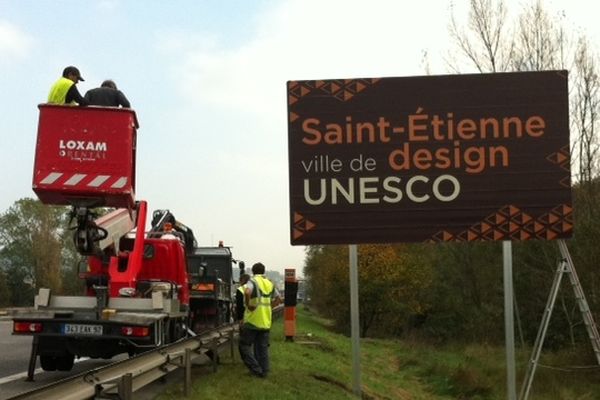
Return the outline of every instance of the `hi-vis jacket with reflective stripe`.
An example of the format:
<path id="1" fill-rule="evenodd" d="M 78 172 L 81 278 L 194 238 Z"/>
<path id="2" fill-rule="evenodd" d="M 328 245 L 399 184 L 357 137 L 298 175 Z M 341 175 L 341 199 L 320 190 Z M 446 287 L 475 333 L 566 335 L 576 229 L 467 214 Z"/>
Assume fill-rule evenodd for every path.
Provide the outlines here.
<path id="1" fill-rule="evenodd" d="M 57 104 L 62 105 L 66 104 L 66 96 L 69 90 L 74 83 L 72 80 L 62 77 L 52 86 L 48 98 L 48 103 L 53 104 Z M 75 102 L 70 102 L 73 104 Z"/>
<path id="2" fill-rule="evenodd" d="M 255 289 L 250 300 L 249 305 L 257 307 L 251 312 L 247 306 L 244 317 L 244 322 L 252 325 L 258 329 L 267 330 L 271 328 L 272 318 L 271 303 L 274 287 L 273 283 L 262 275 L 256 275 L 250 280 L 253 282 Z"/>

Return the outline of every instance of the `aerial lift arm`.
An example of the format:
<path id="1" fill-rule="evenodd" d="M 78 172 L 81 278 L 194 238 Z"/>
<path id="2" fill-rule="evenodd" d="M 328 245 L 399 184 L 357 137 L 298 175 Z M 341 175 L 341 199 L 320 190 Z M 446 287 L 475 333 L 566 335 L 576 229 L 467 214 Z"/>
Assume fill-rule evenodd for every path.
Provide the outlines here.
<path id="1" fill-rule="evenodd" d="M 72 218 L 76 218 L 77 224 L 74 228 L 74 241 L 77 251 L 83 255 L 99 255 L 107 249 L 112 248 L 114 256 L 119 253 L 119 240 L 134 228 L 135 210 L 121 209 L 117 209 L 94 220 L 96 215 L 88 207 L 74 207 L 72 213 Z"/>

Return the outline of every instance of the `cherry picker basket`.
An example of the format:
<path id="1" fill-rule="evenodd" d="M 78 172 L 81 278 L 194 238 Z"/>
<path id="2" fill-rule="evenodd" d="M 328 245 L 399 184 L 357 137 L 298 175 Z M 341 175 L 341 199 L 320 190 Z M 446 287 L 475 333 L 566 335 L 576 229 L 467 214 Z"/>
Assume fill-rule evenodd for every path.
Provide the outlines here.
<path id="1" fill-rule="evenodd" d="M 33 189 L 42 203 L 56 205 L 71 205 L 83 207 L 96 207 L 101 206 L 123 208 L 133 208 L 135 201 L 135 173 L 137 120 L 135 111 L 128 109 L 101 107 L 83 107 L 42 104 L 38 106 L 40 111 L 33 177 Z"/>

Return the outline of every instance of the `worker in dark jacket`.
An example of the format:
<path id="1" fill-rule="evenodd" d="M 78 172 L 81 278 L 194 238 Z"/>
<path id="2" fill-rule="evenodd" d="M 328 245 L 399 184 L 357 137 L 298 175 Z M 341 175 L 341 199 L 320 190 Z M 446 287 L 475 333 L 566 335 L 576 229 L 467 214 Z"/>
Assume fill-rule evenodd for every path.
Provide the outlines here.
<path id="1" fill-rule="evenodd" d="M 92 89 L 86 92 L 85 97 L 86 101 L 91 105 L 113 107 L 117 107 L 121 106 L 126 108 L 130 108 L 130 103 L 123 93 L 118 89 L 114 81 L 110 80 L 105 80 L 99 88 Z"/>
<path id="2" fill-rule="evenodd" d="M 239 279 L 239 286 L 236 292 L 236 322 L 243 323 L 244 314 L 245 310 L 245 306 L 244 304 L 245 300 L 244 293 L 246 284 L 250 278 L 250 274 L 242 274 Z"/>
<path id="3" fill-rule="evenodd" d="M 78 104 L 82 106 L 87 105 L 87 101 L 83 98 L 77 89 L 76 84 L 80 81 L 85 81 L 81 76 L 80 72 L 75 66 L 68 66 L 63 71 L 62 77 L 55 82 L 51 88 L 47 101 L 49 104 L 68 105 L 73 105 Z"/>

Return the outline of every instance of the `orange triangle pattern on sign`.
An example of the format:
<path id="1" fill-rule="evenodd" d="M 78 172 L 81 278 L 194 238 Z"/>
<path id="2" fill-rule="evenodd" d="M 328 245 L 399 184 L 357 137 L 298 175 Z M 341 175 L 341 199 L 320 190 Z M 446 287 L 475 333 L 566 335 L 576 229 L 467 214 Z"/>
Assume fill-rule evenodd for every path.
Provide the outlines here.
<path id="1" fill-rule="evenodd" d="M 549 154 L 546 158 L 546 160 L 552 163 L 560 166 L 560 168 L 566 172 L 565 176 L 559 181 L 559 184 L 564 187 L 569 188 L 571 187 L 570 166 L 570 152 L 569 145 L 565 145 L 556 152 Z"/>
<path id="2" fill-rule="evenodd" d="M 306 232 L 316 227 L 316 224 L 304 218 L 300 213 L 294 212 L 293 217 L 293 226 L 292 233 L 293 239 L 297 239 L 302 236 Z"/>
<path id="3" fill-rule="evenodd" d="M 568 172 L 570 172 L 570 150 L 568 145 L 560 148 L 557 152 L 549 154 L 546 158 L 549 162 L 559 165 L 563 169 Z"/>
<path id="4" fill-rule="evenodd" d="M 555 207 L 549 212 L 535 218 L 513 205 L 504 206 L 496 212 L 487 216 L 484 220 L 457 234 L 445 231 L 436 232 L 427 242 L 462 241 L 488 241 L 511 240 L 525 240 L 536 239 L 551 240 L 564 235 L 571 235 L 573 228 L 573 210 L 570 204 L 562 204 Z"/>
<path id="5" fill-rule="evenodd" d="M 370 78 L 368 79 L 357 79 L 335 80 L 325 81 L 321 80 L 313 81 L 290 81 L 288 84 L 288 101 L 289 105 L 293 105 L 301 98 L 317 90 L 322 94 L 327 94 L 341 101 L 348 101 L 361 92 L 380 81 L 380 78 Z"/>

